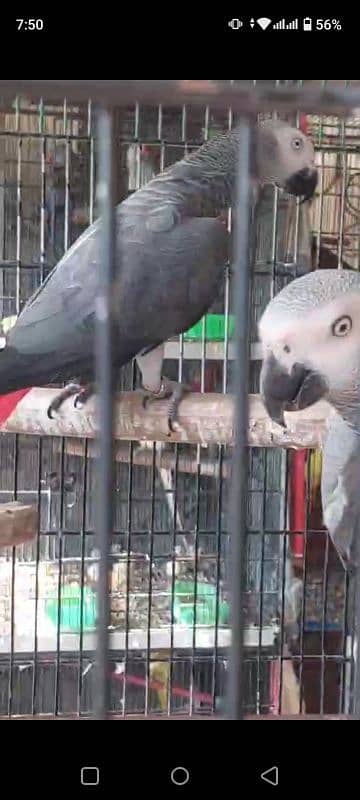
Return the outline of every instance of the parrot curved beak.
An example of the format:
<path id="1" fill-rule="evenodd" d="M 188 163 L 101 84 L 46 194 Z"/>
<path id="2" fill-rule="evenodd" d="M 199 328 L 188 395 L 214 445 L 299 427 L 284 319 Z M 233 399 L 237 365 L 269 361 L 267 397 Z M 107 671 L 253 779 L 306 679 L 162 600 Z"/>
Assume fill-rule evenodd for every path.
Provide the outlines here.
<path id="1" fill-rule="evenodd" d="M 328 390 L 328 386 L 323 376 L 318 373 L 308 369 L 302 364 L 295 363 L 288 373 L 271 353 L 263 362 L 260 377 L 260 394 L 266 410 L 272 420 L 285 428 L 284 411 L 298 411 L 312 405 L 324 397 Z"/>
<path id="2" fill-rule="evenodd" d="M 284 187 L 287 192 L 298 197 L 302 197 L 301 203 L 305 202 L 311 199 L 314 195 L 318 180 L 318 172 L 316 168 L 305 168 L 295 173 L 285 182 Z"/>

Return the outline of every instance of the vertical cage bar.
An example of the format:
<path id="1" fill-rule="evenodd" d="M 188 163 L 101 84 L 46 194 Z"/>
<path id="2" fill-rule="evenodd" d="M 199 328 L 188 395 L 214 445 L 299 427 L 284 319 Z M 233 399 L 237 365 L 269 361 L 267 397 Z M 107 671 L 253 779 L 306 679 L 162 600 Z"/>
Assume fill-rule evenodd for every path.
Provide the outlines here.
<path id="1" fill-rule="evenodd" d="M 325 547 L 323 567 L 322 598 L 321 628 L 320 635 L 320 644 L 321 648 L 320 661 L 320 666 L 321 670 L 320 677 L 320 708 L 319 710 L 321 714 L 325 714 L 326 688 L 326 670 L 328 665 L 326 647 L 326 634 L 327 616 L 329 572 L 329 534 L 327 533 L 325 540 Z"/>
<path id="2" fill-rule="evenodd" d="M 113 113 L 105 109 L 99 109 L 98 120 L 99 168 L 98 177 L 98 197 L 102 219 L 101 240 L 101 268 L 99 291 L 96 306 L 96 370 L 99 398 L 100 456 L 99 460 L 97 498 L 97 544 L 100 558 L 97 589 L 98 593 L 97 668 L 97 681 L 95 707 L 95 719 L 106 719 L 109 706 L 108 653 L 109 596 L 108 585 L 109 556 L 113 525 L 113 497 L 114 485 L 113 462 L 113 398 L 114 380 L 113 359 L 112 355 L 113 344 L 112 296 L 115 265 L 115 185 L 113 177 L 114 152 L 115 146 Z"/>
<path id="3" fill-rule="evenodd" d="M 282 554 L 281 564 L 282 568 L 281 583 L 281 597 L 280 618 L 281 622 L 279 634 L 278 651 L 278 663 L 280 668 L 279 685 L 279 699 L 275 713 L 280 714 L 282 713 L 282 699 L 284 675 L 284 648 L 285 642 L 284 625 L 286 609 L 285 602 L 285 597 L 286 589 L 289 593 L 290 589 L 287 585 L 286 562 L 289 557 L 289 552 L 290 548 L 288 544 L 286 530 L 280 534 L 282 542 L 281 550 Z"/>
<path id="4" fill-rule="evenodd" d="M 231 719 L 243 719 L 243 604 L 244 568 L 245 539 L 247 516 L 246 502 L 247 494 L 248 466 L 247 432 L 248 420 L 248 371 L 249 343 L 248 339 L 249 319 L 250 265 L 250 233 L 252 213 L 251 194 L 251 177 L 252 131 L 250 119 L 241 118 L 239 126 L 240 139 L 238 148 L 239 164 L 237 175 L 237 187 L 234 220 L 234 241 L 235 255 L 234 259 L 236 338 L 236 357 L 233 386 L 236 397 L 236 444 L 234 449 L 232 482 L 231 547 L 232 573 L 231 594 L 232 616 L 232 643 L 230 657 L 228 696 L 228 713 Z"/>
<path id="5" fill-rule="evenodd" d="M 94 220 L 94 195 L 95 175 L 94 152 L 94 147 L 93 124 L 92 125 L 93 115 L 92 103 L 90 99 L 88 102 L 87 127 L 87 135 L 89 139 L 89 224 L 92 225 Z"/>
<path id="6" fill-rule="evenodd" d="M 352 695 L 351 712 L 354 719 L 360 720 L 360 667 L 359 663 L 360 653 L 360 581 L 359 566 L 360 544 L 359 537 L 356 537 L 354 551 L 354 559 L 356 566 L 350 574 L 349 583 L 349 592 L 351 609 L 352 625 L 351 629 L 352 639 L 352 657 L 353 661 L 352 668 L 352 682 L 351 691 Z"/>
<path id="7" fill-rule="evenodd" d="M 349 707 L 349 688 L 351 677 L 352 668 L 351 659 L 351 652 L 349 652 L 350 637 L 347 624 L 349 613 L 348 604 L 349 606 L 349 575 L 346 571 L 344 574 L 344 604 L 341 622 L 342 639 L 341 654 L 341 672 L 338 713 L 348 713 Z"/>
<path id="8" fill-rule="evenodd" d="M 263 705 L 262 690 L 262 682 L 261 678 L 263 663 L 263 638 L 264 616 L 264 573 L 265 551 L 266 509 L 267 488 L 268 478 L 268 455 L 265 451 L 264 466 L 264 470 L 262 494 L 262 512 L 261 527 L 259 531 L 260 541 L 260 559 L 259 590 L 259 613 L 258 617 L 259 623 L 259 633 L 256 656 L 257 667 L 256 670 L 256 713 L 260 714 Z M 269 663 L 266 668 L 271 669 L 272 665 Z M 258 558 L 258 553 L 255 557 Z"/>
<path id="9" fill-rule="evenodd" d="M 173 681 L 175 661 L 174 656 L 174 635 L 175 615 L 174 611 L 175 597 L 175 587 L 177 559 L 177 525 L 179 497 L 178 490 L 179 483 L 178 478 L 179 447 L 176 443 L 174 454 L 175 463 L 174 468 L 174 500 L 173 513 L 171 517 L 171 526 L 169 530 L 171 561 L 171 572 L 170 576 L 171 586 L 170 594 L 171 600 L 170 637 L 169 674 L 167 713 L 170 717 L 172 710 L 173 688 Z"/>
<path id="10" fill-rule="evenodd" d="M 37 445 L 38 473 L 37 471 L 37 506 L 39 518 L 36 542 L 36 548 L 35 587 L 34 610 L 34 638 L 33 661 L 32 691 L 31 704 L 31 714 L 35 715 L 37 708 L 38 674 L 38 620 L 39 598 L 39 576 L 40 554 L 41 530 L 41 493 L 42 469 L 43 447 L 43 442 L 41 437 L 39 437 Z"/>
<path id="11" fill-rule="evenodd" d="M 229 325 L 230 303 L 231 284 L 230 273 L 230 267 L 229 262 L 226 263 L 224 274 L 224 310 L 225 324 L 224 343 L 223 362 L 222 366 L 223 370 L 222 375 L 222 392 L 225 393 L 228 391 L 229 353 Z M 231 107 L 228 110 L 228 131 L 232 130 L 233 124 L 233 113 Z M 227 215 L 227 229 L 230 237 L 231 233 L 231 226 L 232 222 L 231 215 L 231 208 L 229 208 Z M 233 80 L 230 82 L 231 86 L 234 82 Z"/>
<path id="12" fill-rule="evenodd" d="M 66 137 L 65 142 L 65 195 L 64 218 L 64 253 L 69 249 L 69 228 L 70 206 L 70 139 Z M 67 101 L 65 97 L 63 108 L 63 126 L 64 136 L 67 137 L 68 131 L 68 112 Z"/>
<path id="13" fill-rule="evenodd" d="M 83 683 L 84 672 L 83 668 L 84 656 L 83 646 L 84 634 L 84 597 L 85 575 L 86 532 L 86 515 L 88 487 L 88 440 L 84 439 L 84 453 L 83 476 L 82 486 L 83 490 L 81 514 L 81 529 L 79 533 L 81 543 L 80 568 L 80 583 L 81 587 L 80 604 L 80 628 L 79 639 L 78 662 L 77 699 L 77 713 L 79 717 L 82 711 L 83 691 L 84 688 Z"/>
<path id="14" fill-rule="evenodd" d="M 10 718 L 13 712 L 14 692 L 14 664 L 16 652 L 15 649 L 15 601 L 16 579 L 16 549 L 15 546 L 11 548 L 11 590 L 10 601 L 11 605 L 10 610 L 10 647 L 9 662 L 8 685 L 8 715 Z M 17 501 L 18 493 L 18 472 L 19 450 L 19 438 L 16 433 L 13 444 L 14 446 L 13 456 L 14 460 L 13 471 L 13 499 Z"/>
<path id="15" fill-rule="evenodd" d="M 62 607 L 62 589 L 64 570 L 63 554 L 64 552 L 64 471 L 65 461 L 65 439 L 61 438 L 61 445 L 60 468 L 60 481 L 59 490 L 60 500 L 59 519 L 58 542 L 58 568 L 57 591 L 57 613 L 56 638 L 55 682 L 53 712 L 54 716 L 58 715 L 59 711 L 60 688 L 61 646 L 61 629 Z"/>
<path id="16" fill-rule="evenodd" d="M 300 620 L 301 620 L 299 640 L 299 659 L 300 657 L 299 670 L 300 702 L 300 707 L 299 711 L 301 715 L 306 712 L 305 703 L 305 687 L 304 668 L 306 661 L 306 614 L 307 610 L 306 605 L 306 593 L 308 584 L 309 560 L 309 529 L 308 525 L 310 496 L 309 487 L 309 465 L 308 463 L 306 483 L 306 512 L 304 534 L 303 563 L 302 574 L 302 587 L 301 610 Z"/>
<path id="17" fill-rule="evenodd" d="M 149 552 L 148 598 L 147 619 L 147 626 L 146 664 L 145 693 L 144 715 L 148 716 L 151 710 L 150 703 L 150 689 L 152 660 L 151 641 L 152 614 L 153 606 L 153 573 L 154 551 L 155 525 L 155 511 L 156 489 L 156 443 L 154 442 L 152 446 L 151 483 L 150 493 L 151 507 L 150 511 L 149 542 L 148 550 Z"/>
<path id="18" fill-rule="evenodd" d="M 41 139 L 40 177 L 40 190 L 41 194 L 40 201 L 40 282 L 42 283 L 44 279 L 44 269 L 46 257 L 46 169 L 47 147 L 47 140 L 45 135 L 43 135 Z M 39 105 L 39 135 L 44 133 L 44 104 L 41 98 Z"/>
<path id="19" fill-rule="evenodd" d="M 22 243 L 23 216 L 22 197 L 22 156 L 23 140 L 19 134 L 17 145 L 17 158 L 16 181 L 16 314 L 19 315 L 21 308 L 21 265 Z M 17 96 L 16 101 L 16 131 L 20 132 L 20 108 L 19 99 Z"/>
<path id="20" fill-rule="evenodd" d="M 212 663 L 212 689 L 213 693 L 212 702 L 212 712 L 216 713 L 216 696 L 218 688 L 218 680 L 219 650 L 218 636 L 219 632 L 219 617 L 220 595 L 221 570 L 222 566 L 222 536 L 223 528 L 222 524 L 223 504 L 223 480 L 224 452 L 224 448 L 220 445 L 218 449 L 218 457 L 217 461 L 218 469 L 218 482 L 219 486 L 218 493 L 218 501 L 216 527 L 216 601 L 215 624 L 215 630 L 213 656 Z"/>
<path id="21" fill-rule="evenodd" d="M 132 542 L 133 514 L 133 492 L 134 484 L 133 463 L 134 441 L 129 441 L 129 463 L 127 493 L 127 511 L 126 534 L 126 586 L 130 587 L 130 562 Z M 122 699 L 124 717 L 127 709 L 127 699 L 128 695 L 127 688 L 127 679 L 129 660 L 129 640 L 130 618 L 130 594 L 127 590 L 125 601 L 125 638 L 123 694 Z M 134 390 L 135 382 L 135 362 L 133 362 L 132 379 L 132 387 Z"/>

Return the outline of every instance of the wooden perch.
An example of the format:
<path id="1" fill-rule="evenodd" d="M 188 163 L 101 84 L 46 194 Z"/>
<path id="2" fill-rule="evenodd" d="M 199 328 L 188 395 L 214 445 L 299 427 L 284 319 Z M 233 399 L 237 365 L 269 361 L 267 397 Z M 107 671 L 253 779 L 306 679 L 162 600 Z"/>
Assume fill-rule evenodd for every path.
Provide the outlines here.
<path id="1" fill-rule="evenodd" d="M 234 421 L 234 397 L 230 395 L 193 393 L 184 398 L 179 408 L 179 421 L 175 434 L 168 435 L 166 416 L 167 403 L 163 401 L 154 402 L 144 411 L 140 392 L 128 392 L 119 394 L 116 399 L 114 437 L 119 440 L 182 442 L 204 445 L 218 444 L 233 445 L 235 440 Z M 54 419 L 48 419 L 47 408 L 58 391 L 53 389 L 33 388 L 14 405 L 1 427 L 2 432 L 51 436 L 94 438 L 98 435 L 96 397 L 90 399 L 83 410 L 75 410 L 72 399 L 66 401 Z M 288 428 L 283 429 L 270 420 L 258 395 L 251 395 L 249 399 L 249 419 L 248 442 L 251 447 L 315 448 L 320 446 L 324 438 L 329 417 L 333 413 L 327 403 L 321 402 L 305 411 L 285 414 Z"/>
<path id="2" fill-rule="evenodd" d="M 0 547 L 9 547 L 19 545 L 32 540 L 36 537 L 38 526 L 38 511 L 36 506 L 32 505 L 25 505 L 17 501 L 0 504 Z"/>

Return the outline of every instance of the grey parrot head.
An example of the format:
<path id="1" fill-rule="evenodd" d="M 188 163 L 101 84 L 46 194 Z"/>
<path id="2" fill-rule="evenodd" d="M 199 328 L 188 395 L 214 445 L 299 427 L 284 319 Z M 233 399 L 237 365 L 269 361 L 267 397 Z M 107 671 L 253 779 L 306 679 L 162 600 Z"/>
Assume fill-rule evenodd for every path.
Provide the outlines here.
<path id="1" fill-rule="evenodd" d="M 318 270 L 294 280 L 272 299 L 265 310 L 259 324 L 259 331 L 263 352 L 263 360 L 260 378 L 260 391 L 266 409 L 273 420 L 284 426 L 284 411 L 302 410 L 324 397 L 338 409 L 360 405 L 360 274 L 351 271 L 335 270 Z"/>
<path id="2" fill-rule="evenodd" d="M 304 201 L 309 199 L 314 195 L 317 184 L 318 174 L 315 164 L 315 154 L 311 140 L 298 129 L 280 120 L 267 120 L 259 126 L 258 168 L 260 180 L 267 182 L 272 182 L 290 194 L 301 197 Z"/>

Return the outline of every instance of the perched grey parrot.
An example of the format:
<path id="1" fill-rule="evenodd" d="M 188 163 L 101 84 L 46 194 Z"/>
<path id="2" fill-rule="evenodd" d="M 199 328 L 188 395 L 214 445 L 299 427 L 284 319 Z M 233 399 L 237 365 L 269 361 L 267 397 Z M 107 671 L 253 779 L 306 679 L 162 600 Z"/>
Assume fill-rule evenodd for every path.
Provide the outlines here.
<path id="1" fill-rule="evenodd" d="M 117 245 L 121 253 L 121 277 L 115 282 L 113 294 L 117 329 L 115 366 L 120 367 L 135 357 L 141 372 L 143 386 L 150 399 L 169 397 L 168 419 L 170 428 L 179 401 L 185 388 L 162 377 L 164 343 L 171 337 L 187 330 L 200 319 L 216 299 L 228 255 L 228 233 L 219 215 L 233 200 L 239 137 L 237 129 L 212 139 L 189 156 L 171 166 L 121 203 L 116 209 Z M 94 390 L 94 354 L 95 304 L 98 288 L 98 273 L 101 269 L 99 239 L 101 221 L 97 220 L 72 246 L 27 303 L 9 333 L 0 356 L 0 394 L 21 388 L 61 381 L 73 381 L 49 407 L 49 415 L 59 409 L 65 397 L 76 395 L 75 404 L 82 405 Z M 310 198 L 315 190 L 317 179 L 312 145 L 302 132 L 281 121 L 272 121 L 256 127 L 255 138 L 258 184 L 272 181 L 293 195 Z"/>
<path id="2" fill-rule="evenodd" d="M 323 451 L 322 496 L 324 520 L 341 559 L 348 568 L 360 566 L 359 552 L 360 544 L 360 273 L 326 269 L 310 273 L 288 284 L 268 305 L 259 323 L 259 330 L 263 348 L 263 361 L 260 380 L 262 397 L 269 415 L 280 424 L 284 422 L 283 412 L 305 408 L 323 397 L 332 405 L 336 412 L 330 420 L 330 425 Z"/>

